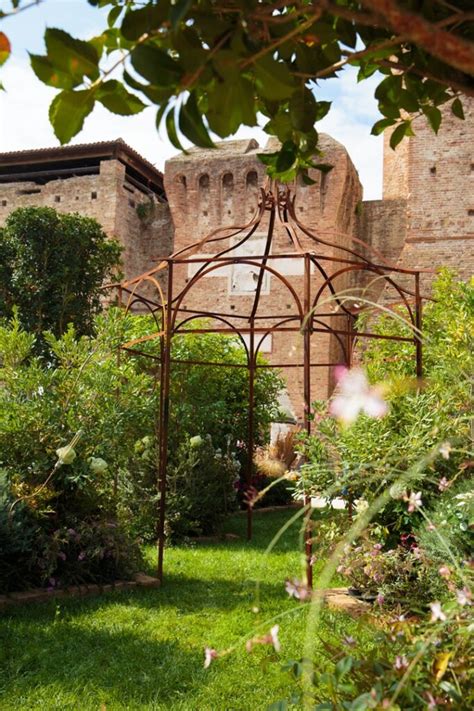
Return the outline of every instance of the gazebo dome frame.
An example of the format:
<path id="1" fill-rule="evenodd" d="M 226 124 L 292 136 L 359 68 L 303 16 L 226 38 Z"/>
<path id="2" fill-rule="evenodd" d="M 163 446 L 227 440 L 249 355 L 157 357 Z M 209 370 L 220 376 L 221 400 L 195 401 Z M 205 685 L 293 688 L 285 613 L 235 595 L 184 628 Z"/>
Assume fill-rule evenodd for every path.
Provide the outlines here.
<path id="1" fill-rule="evenodd" d="M 246 483 L 250 486 L 252 471 L 255 433 L 254 428 L 254 387 L 256 370 L 262 366 L 280 369 L 299 367 L 303 368 L 304 431 L 311 434 L 311 371 L 312 367 L 351 366 L 356 339 L 387 339 L 412 343 L 414 348 L 414 370 L 419 379 L 422 375 L 422 297 L 420 291 L 420 270 L 404 269 L 388 263 L 377 251 L 356 238 L 357 249 L 337 244 L 322 238 L 298 219 L 295 208 L 295 199 L 287 187 L 274 183 L 261 190 L 255 216 L 246 224 L 221 227 L 199 240 L 161 260 L 155 267 L 137 277 L 110 286 L 118 291 L 118 303 L 128 311 L 150 312 L 153 316 L 158 330 L 149 336 L 122 344 L 120 349 L 128 353 L 148 357 L 155 361 L 159 369 L 160 394 L 158 420 L 158 485 L 159 489 L 158 552 L 157 576 L 162 582 L 165 541 L 166 485 L 170 404 L 170 376 L 174 363 L 192 366 L 246 367 L 248 371 L 248 422 Z M 404 307 L 413 331 L 413 336 L 383 335 L 367 328 L 362 332 L 357 331 L 355 322 L 360 309 L 352 304 L 358 298 L 337 290 L 333 281 L 352 272 L 367 272 L 397 294 L 397 302 Z M 252 266 L 257 276 L 250 310 L 245 315 L 204 308 L 187 309 L 182 301 L 202 279 L 216 270 L 237 265 Z M 175 360 L 171 354 L 172 338 L 179 334 L 217 333 L 238 336 L 246 353 L 246 364 L 236 364 Z M 303 363 L 287 362 L 263 365 L 256 360 L 266 336 L 276 333 L 300 333 L 303 338 Z M 296 310 L 293 315 L 259 313 L 264 278 L 267 274 L 281 282 L 291 296 Z M 336 362 L 312 363 L 311 338 L 318 333 L 328 334 L 338 341 L 342 357 Z M 277 267 L 281 259 L 299 260 L 303 283 L 303 294 L 298 294 L 290 281 Z M 268 219 L 263 254 L 246 256 L 239 251 Z M 288 235 L 293 251 L 282 253 L 274 249 L 274 231 L 277 223 Z M 194 273 L 183 287 L 176 289 L 174 275 L 180 265 L 192 266 Z M 305 538 L 308 586 L 312 585 L 312 554 L 311 533 L 308 526 Z M 140 343 L 149 339 L 159 340 L 159 356 L 139 349 Z M 316 312 L 319 305 L 327 292 L 335 307 L 330 311 Z M 247 538 L 252 536 L 252 506 L 250 501 L 247 507 Z M 329 321 L 336 316 L 342 317 L 345 323 L 343 327 L 334 328 Z M 211 247 L 217 247 L 215 255 L 198 254 L 205 247 L 207 253 Z M 208 319 L 210 324 L 193 326 L 195 319 Z M 413 283 L 410 289 L 396 280 L 400 277 Z M 333 251 L 329 255 L 316 252 L 317 247 Z M 367 258 L 366 253 L 376 253 L 377 262 Z M 314 248 L 308 250 L 308 238 Z M 309 505 L 309 499 L 306 495 L 304 504 Z"/>

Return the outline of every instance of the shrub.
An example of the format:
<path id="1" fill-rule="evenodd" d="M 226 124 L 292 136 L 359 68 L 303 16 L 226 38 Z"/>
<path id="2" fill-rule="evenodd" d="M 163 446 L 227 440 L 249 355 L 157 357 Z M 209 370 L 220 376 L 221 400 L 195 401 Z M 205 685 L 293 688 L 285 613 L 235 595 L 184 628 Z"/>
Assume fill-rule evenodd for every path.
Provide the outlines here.
<path id="1" fill-rule="evenodd" d="M 97 221 L 77 214 L 61 214 L 49 207 L 31 207 L 14 210 L 8 217 L 4 228 L 0 230 L 0 316 L 11 316 L 15 306 L 19 309 L 22 326 L 37 337 L 37 345 L 41 345 L 43 331 L 50 331 L 58 337 L 66 332 L 69 323 L 73 323 L 76 331 L 79 335 L 92 333 L 94 316 L 101 311 L 101 287 L 105 279 L 110 276 L 119 262 L 121 249 L 117 241 L 108 239 Z"/>
<path id="2" fill-rule="evenodd" d="M 43 334 L 51 359 L 35 355 L 35 336 L 23 330 L 17 317 L 0 326 L 0 472 L 0 586 L 4 589 L 28 585 L 66 584 L 74 580 L 96 580 L 129 573 L 138 559 L 132 541 L 156 538 L 158 494 L 155 431 L 159 394 L 150 361 L 140 356 L 117 357 L 117 346 L 150 330 L 151 320 L 147 317 L 125 316 L 119 309 L 112 309 L 94 320 L 95 337 L 78 337 L 72 325 L 61 337 Z M 243 429 L 242 405 L 248 384 L 245 379 L 221 368 L 215 384 L 208 373 L 199 389 L 199 372 L 191 370 L 189 384 L 179 368 L 173 376 L 169 469 L 170 491 L 167 528 L 172 533 L 213 532 L 235 500 L 236 461 L 232 456 Z M 280 380 L 266 373 L 257 383 L 257 437 L 264 438 L 267 418 L 277 408 L 274 401 Z M 193 339 L 191 353 L 200 348 L 205 360 L 209 344 L 210 359 L 219 352 L 233 362 L 242 356 L 224 336 L 210 340 Z M 69 539 L 66 549 L 57 549 L 68 528 L 80 532 L 83 547 L 78 553 Z M 205 443 L 197 458 L 188 450 L 191 437 L 202 437 Z M 58 465 L 61 452 L 75 439 L 75 457 Z M 212 444 L 207 438 L 206 430 L 212 433 Z M 180 344 L 181 352 L 186 354 L 184 342 Z M 95 533 L 87 536 L 87 528 Z"/>
<path id="3" fill-rule="evenodd" d="M 198 435 L 181 443 L 168 471 L 167 514 L 167 528 L 170 535 L 176 537 L 191 535 L 208 535 L 216 532 L 226 516 L 235 507 L 236 497 L 236 485 L 239 480 L 240 465 L 233 451 L 229 448 L 223 452 L 219 449 L 215 449 L 209 435 L 203 438 Z"/>

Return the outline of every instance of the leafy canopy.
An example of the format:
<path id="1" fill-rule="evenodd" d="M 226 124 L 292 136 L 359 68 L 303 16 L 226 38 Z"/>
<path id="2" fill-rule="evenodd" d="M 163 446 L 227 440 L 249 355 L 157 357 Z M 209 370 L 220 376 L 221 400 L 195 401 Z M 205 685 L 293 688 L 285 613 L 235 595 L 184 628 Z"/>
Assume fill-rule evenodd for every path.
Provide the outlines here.
<path id="1" fill-rule="evenodd" d="M 463 109 L 459 94 L 474 95 L 474 25 L 471 0 L 424 2 L 411 0 L 255 0 L 88 0 L 90 5 L 109 9 L 106 29 L 86 43 L 55 27 L 45 29 L 46 55 L 31 54 L 32 68 L 41 81 L 60 91 L 50 105 L 50 119 L 59 140 L 65 144 L 78 133 L 97 102 L 116 114 L 133 115 L 151 104 L 157 108 L 156 125 L 164 124 L 170 141 L 180 150 L 183 135 L 197 146 L 212 147 L 214 134 L 224 139 L 243 125 L 256 126 L 258 116 L 266 117 L 265 131 L 280 140 L 282 149 L 264 157 L 270 176 L 291 181 L 297 173 L 314 166 L 314 156 L 318 154 L 318 134 L 314 124 L 329 112 L 331 103 L 318 100 L 318 82 L 337 75 L 346 65 L 357 66 L 359 82 L 380 72 L 376 96 L 382 117 L 372 128 L 374 135 L 395 126 L 390 142 L 393 148 L 412 131 L 412 115 L 424 115 L 436 133 L 441 123 L 440 105 L 450 100 L 453 113 L 463 119 Z M 9 47 L 7 37 L 0 35 L 0 62 L 8 57 Z M 16 11 L 29 4 L 14 0 Z"/>

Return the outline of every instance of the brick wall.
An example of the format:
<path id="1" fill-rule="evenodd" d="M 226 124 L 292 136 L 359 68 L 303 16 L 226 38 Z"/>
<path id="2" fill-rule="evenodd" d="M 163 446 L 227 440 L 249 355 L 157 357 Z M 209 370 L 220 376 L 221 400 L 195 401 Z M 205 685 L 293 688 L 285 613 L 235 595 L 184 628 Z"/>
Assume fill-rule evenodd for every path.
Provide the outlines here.
<path id="1" fill-rule="evenodd" d="M 14 182 L 0 185 L 0 225 L 3 225 L 10 212 L 19 207 L 44 206 L 52 207 L 60 212 L 71 213 L 76 212 L 95 219 L 100 223 L 108 236 L 117 238 L 124 248 L 122 255 L 124 274 L 130 278 L 150 268 L 153 258 L 171 252 L 173 231 L 168 204 L 155 203 L 150 220 L 140 220 L 136 208 L 140 203 L 149 203 L 150 199 L 145 193 L 131 184 L 126 178 L 124 165 L 118 160 L 105 160 L 101 162 L 99 174 L 89 175 L 52 180 L 43 185 L 33 182 Z"/>
<path id="2" fill-rule="evenodd" d="M 406 181 L 407 232 L 405 245 L 400 256 L 400 266 L 432 270 L 422 276 L 423 290 L 428 292 L 436 267 L 447 266 L 456 269 L 461 278 L 467 279 L 473 274 L 474 262 L 474 100 L 466 97 L 463 101 L 466 121 L 459 120 L 452 113 L 448 104 L 443 111 L 443 121 L 437 137 L 423 119 L 415 119 L 414 124 L 416 135 L 403 141 L 401 155 L 405 165 L 403 171 Z M 384 171 L 389 182 L 394 164 L 393 151 L 385 145 Z M 402 188 L 398 196 L 404 197 Z"/>

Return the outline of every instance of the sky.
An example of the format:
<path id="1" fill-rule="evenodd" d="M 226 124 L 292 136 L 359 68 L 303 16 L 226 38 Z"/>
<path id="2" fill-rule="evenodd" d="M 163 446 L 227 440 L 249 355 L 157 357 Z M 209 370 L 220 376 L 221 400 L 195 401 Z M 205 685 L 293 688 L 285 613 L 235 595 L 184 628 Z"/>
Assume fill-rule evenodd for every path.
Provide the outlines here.
<path id="1" fill-rule="evenodd" d="M 29 64 L 28 52 L 44 54 L 43 34 L 46 26 L 60 28 L 81 39 L 89 39 L 104 29 L 106 13 L 88 5 L 87 0 L 45 0 L 41 4 L 0 22 L 0 29 L 8 35 L 12 45 L 12 56 L 2 68 L 0 75 L 5 91 L 0 93 L 0 152 L 55 146 L 59 144 L 48 121 L 48 108 L 57 91 L 42 84 L 35 76 Z M 370 128 L 379 117 L 373 93 L 378 82 L 376 76 L 357 85 L 355 70 L 349 68 L 340 74 L 339 78 L 322 81 L 315 93 L 318 99 L 334 101 L 331 111 L 316 127 L 321 132 L 328 133 L 346 147 L 355 165 L 364 188 L 364 199 L 380 199 L 382 190 L 382 137 L 370 137 Z M 156 109 L 151 107 L 132 117 L 121 117 L 110 113 L 98 105 L 86 120 L 82 131 L 71 142 L 83 143 L 116 139 L 120 137 L 162 171 L 166 160 L 177 152 L 167 139 L 165 133 L 157 134 L 154 122 Z M 242 127 L 233 138 L 255 138 L 262 147 L 269 138 L 260 127 Z M 10 9 L 10 3 L 6 0 L 0 0 L 0 9 Z"/>

